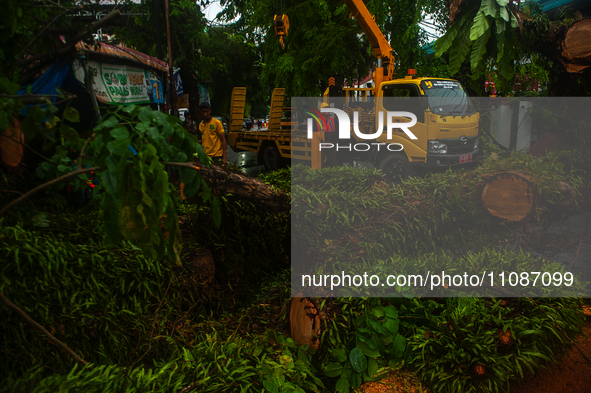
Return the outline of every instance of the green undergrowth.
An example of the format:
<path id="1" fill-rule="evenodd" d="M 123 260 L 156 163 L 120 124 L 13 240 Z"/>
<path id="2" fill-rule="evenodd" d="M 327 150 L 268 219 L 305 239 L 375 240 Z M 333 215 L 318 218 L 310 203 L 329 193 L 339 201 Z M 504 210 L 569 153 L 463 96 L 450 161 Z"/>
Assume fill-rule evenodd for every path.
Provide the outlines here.
<path id="1" fill-rule="evenodd" d="M 350 298 L 318 299 L 322 312 L 330 316 L 323 321 L 324 333 L 319 358 L 324 374 L 332 378 L 326 383 L 340 393 L 359 387 L 362 382 L 377 380 L 394 367 L 418 376 L 431 392 L 498 392 L 509 386 L 511 381 L 521 379 L 526 371 L 535 372 L 545 363 L 556 360 L 556 355 L 580 333 L 583 319 L 579 299 L 528 298 L 508 299 L 480 298 Z"/>
<path id="2" fill-rule="evenodd" d="M 377 380 L 395 368 L 417 375 L 431 392 L 499 392 L 510 382 L 553 361 L 581 330 L 583 320 L 579 299 L 533 298 L 455 298 L 371 298 L 351 297 L 313 299 L 321 318 L 320 349 L 298 348 L 290 337 L 290 217 L 286 214 L 263 214 L 248 206 L 221 199 L 221 227 L 215 228 L 208 205 L 176 200 L 182 242 L 181 267 L 166 259 L 156 262 L 145 257 L 138 248 L 125 241 L 116 247 L 103 246 L 100 217 L 91 207 L 77 213 L 26 215 L 25 222 L 0 226 L 0 292 L 92 365 L 82 369 L 66 354 L 7 307 L 1 308 L 0 331 L 0 391 L 63 392 L 93 391 L 98 392 L 178 392 L 182 390 L 205 392 L 350 392 L 365 381 Z M 568 180 L 582 196 L 586 192 L 579 157 L 566 155 L 537 159 L 515 155 L 505 159 L 493 156 L 475 171 L 439 173 L 393 185 L 386 184 L 379 172 L 348 168 L 333 168 L 312 172 L 299 167 L 265 174 L 262 180 L 293 195 L 293 211 L 302 213 L 299 241 L 323 257 L 331 253 L 351 254 L 361 270 L 364 261 L 377 256 L 367 246 L 376 242 L 368 236 L 374 233 L 394 251 L 382 260 L 385 271 L 453 265 L 459 271 L 469 265 L 508 270 L 551 262 L 534 259 L 522 252 L 509 252 L 496 241 L 516 229 L 487 218 L 473 198 L 484 173 L 525 167 L 538 179 L 539 191 L 550 203 L 541 205 L 532 217 L 544 221 L 558 199 L 553 180 Z M 214 259 L 215 278 L 206 282 L 199 279 L 203 269 L 193 258 L 206 249 Z M 331 231 L 328 224 L 350 236 L 350 247 Z M 364 216 L 349 211 L 363 205 Z"/>
<path id="3" fill-rule="evenodd" d="M 408 255 L 444 251 L 453 252 L 478 251 L 511 234 L 519 225 L 501 225 L 501 220 L 488 214 L 479 200 L 480 189 L 488 175 L 503 171 L 524 171 L 536 183 L 539 202 L 527 220 L 534 222 L 546 220 L 557 210 L 555 206 L 563 197 L 556 181 L 566 181 L 572 185 L 580 200 L 589 197 L 585 168 L 577 152 L 566 152 L 559 156 L 533 157 L 521 154 L 512 154 L 506 159 L 494 154 L 473 171 L 449 171 L 411 178 L 398 184 L 386 184 L 378 171 L 347 167 L 339 167 L 318 171 L 312 171 L 301 166 L 294 167 L 292 173 L 292 224 L 296 248 L 321 260 L 334 260 L 353 265 L 362 264 L 364 260 L 385 259 L 383 255 Z M 576 202 L 569 212 L 576 211 Z"/>

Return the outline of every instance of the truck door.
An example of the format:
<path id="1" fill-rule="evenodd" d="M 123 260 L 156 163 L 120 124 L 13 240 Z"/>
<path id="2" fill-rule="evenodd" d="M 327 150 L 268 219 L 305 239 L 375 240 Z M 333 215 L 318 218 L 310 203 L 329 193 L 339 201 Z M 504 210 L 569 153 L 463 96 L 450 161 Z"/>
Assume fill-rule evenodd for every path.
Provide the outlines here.
<path id="1" fill-rule="evenodd" d="M 395 135 L 405 139 L 402 143 L 410 162 L 417 161 L 423 161 L 426 156 L 427 140 L 427 126 L 425 122 L 425 103 L 421 96 L 419 88 L 416 84 L 408 83 L 402 83 L 398 84 L 383 84 L 382 91 L 381 109 L 386 116 L 386 111 L 409 112 L 413 113 L 417 118 L 417 124 L 409 129 L 418 138 L 415 140 L 411 140 L 401 130 L 396 130 Z M 407 118 L 395 119 L 402 123 L 409 122 Z M 383 125 L 387 124 L 386 118 Z"/>

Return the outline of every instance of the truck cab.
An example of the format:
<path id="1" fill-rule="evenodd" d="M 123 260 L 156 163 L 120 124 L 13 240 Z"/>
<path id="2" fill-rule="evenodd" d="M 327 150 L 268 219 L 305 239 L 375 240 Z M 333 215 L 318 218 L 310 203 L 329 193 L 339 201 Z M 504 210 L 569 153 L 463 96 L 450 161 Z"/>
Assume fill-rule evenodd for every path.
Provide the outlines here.
<path id="1" fill-rule="evenodd" d="M 417 115 L 417 124 L 410 129 L 418 139 L 412 140 L 404 132 L 397 132 L 393 134 L 393 142 L 397 142 L 403 145 L 406 158 L 411 166 L 421 166 L 430 169 L 456 167 L 475 161 L 480 153 L 478 132 L 479 126 L 479 115 L 472 105 L 461 84 L 456 80 L 437 78 L 418 78 L 414 77 L 383 82 L 380 88 L 376 102 L 376 112 L 384 114 L 388 111 L 408 111 Z"/>
<path id="2" fill-rule="evenodd" d="M 371 121 L 361 122 L 360 131 L 368 134 L 375 133 L 380 123 L 385 130 L 374 141 L 373 148 L 365 151 L 338 152 L 337 162 L 365 161 L 372 164 L 393 180 L 410 176 L 420 167 L 431 170 L 461 167 L 474 162 L 480 154 L 478 131 L 479 127 L 479 115 L 474 108 L 460 83 L 452 79 L 434 78 L 418 78 L 411 75 L 404 78 L 382 82 L 377 91 L 377 96 L 369 97 L 367 89 L 353 88 L 341 89 L 346 111 L 358 110 L 363 113 L 358 117 Z M 389 139 L 384 126 L 388 123 L 387 112 L 410 112 L 418 118 L 416 124 L 409 129 L 416 138 L 412 138 L 400 129 L 396 128 Z M 398 152 L 376 147 L 376 143 L 388 144 L 398 144 L 403 147 Z M 393 122 L 408 123 L 411 119 L 403 117 L 394 117 Z M 364 142 L 361 138 L 353 136 L 359 142 Z M 325 103 L 331 99 L 325 95 Z"/>

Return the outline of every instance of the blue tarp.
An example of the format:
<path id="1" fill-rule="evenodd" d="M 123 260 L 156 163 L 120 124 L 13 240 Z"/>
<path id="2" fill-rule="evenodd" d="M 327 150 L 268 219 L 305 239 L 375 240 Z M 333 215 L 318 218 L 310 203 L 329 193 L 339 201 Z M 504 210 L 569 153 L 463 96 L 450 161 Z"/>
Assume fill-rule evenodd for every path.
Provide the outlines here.
<path id="1" fill-rule="evenodd" d="M 58 93 L 57 88 L 61 87 L 71 69 L 71 60 L 62 60 L 53 65 L 40 77 L 32 84 L 18 91 L 18 95 L 32 94 L 41 95 L 57 95 Z M 27 115 L 28 107 L 22 110 L 23 115 Z M 57 97 L 53 97 L 50 101 L 55 102 Z M 27 91 L 31 88 L 30 92 Z"/>

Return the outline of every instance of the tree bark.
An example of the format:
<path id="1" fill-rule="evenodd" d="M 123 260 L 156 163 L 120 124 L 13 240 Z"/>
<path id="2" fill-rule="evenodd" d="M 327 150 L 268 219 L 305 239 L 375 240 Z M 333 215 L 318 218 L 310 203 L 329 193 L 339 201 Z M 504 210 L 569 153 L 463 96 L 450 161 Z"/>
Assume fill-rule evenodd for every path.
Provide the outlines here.
<path id="1" fill-rule="evenodd" d="M 224 195 L 227 199 L 240 201 L 241 204 L 251 204 L 259 211 L 264 211 L 274 213 L 289 212 L 290 208 L 290 198 L 288 194 L 281 190 L 276 189 L 260 180 L 249 176 L 230 171 L 219 166 L 213 165 L 209 168 L 199 162 L 194 164 L 186 163 L 168 163 L 166 165 L 182 167 L 198 168 L 201 175 L 216 195 Z"/>

